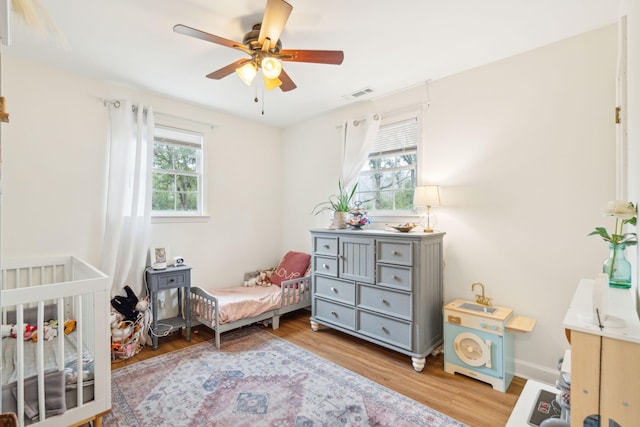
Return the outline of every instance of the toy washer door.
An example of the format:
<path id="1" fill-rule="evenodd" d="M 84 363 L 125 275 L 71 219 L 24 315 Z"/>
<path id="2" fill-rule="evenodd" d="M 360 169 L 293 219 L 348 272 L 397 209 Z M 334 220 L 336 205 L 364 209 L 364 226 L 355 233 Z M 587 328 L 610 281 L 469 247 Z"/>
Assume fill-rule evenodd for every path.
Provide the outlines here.
<path id="1" fill-rule="evenodd" d="M 485 366 L 488 368 L 492 368 L 491 351 L 491 341 L 484 342 L 478 335 L 467 332 L 462 332 L 455 337 L 454 342 L 454 350 L 460 360 L 467 365 L 475 367 Z"/>

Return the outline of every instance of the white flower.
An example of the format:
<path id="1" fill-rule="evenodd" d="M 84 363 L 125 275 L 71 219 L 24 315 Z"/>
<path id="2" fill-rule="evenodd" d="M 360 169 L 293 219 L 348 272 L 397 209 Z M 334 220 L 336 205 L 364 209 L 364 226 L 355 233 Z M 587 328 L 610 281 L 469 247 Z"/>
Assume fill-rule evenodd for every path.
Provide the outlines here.
<path id="1" fill-rule="evenodd" d="M 623 219 L 629 219 L 635 216 L 637 212 L 635 207 L 633 203 L 626 201 L 618 200 L 613 201 L 609 201 L 606 208 L 603 209 L 603 215 L 608 216 L 612 216 Z"/>

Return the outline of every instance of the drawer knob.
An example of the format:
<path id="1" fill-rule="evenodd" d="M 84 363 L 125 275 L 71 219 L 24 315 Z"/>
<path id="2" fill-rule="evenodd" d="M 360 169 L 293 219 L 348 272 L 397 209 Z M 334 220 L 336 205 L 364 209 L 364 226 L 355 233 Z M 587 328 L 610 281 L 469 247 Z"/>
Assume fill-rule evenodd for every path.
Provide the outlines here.
<path id="1" fill-rule="evenodd" d="M 399 276 L 395 275 L 392 276 L 393 280 L 398 281 L 400 280 Z"/>
<path id="2" fill-rule="evenodd" d="M 325 264 L 323 264 L 322 267 L 326 269 L 330 268 L 329 267 L 329 265 Z"/>
<path id="3" fill-rule="evenodd" d="M 329 249 L 331 247 L 327 244 L 326 243 L 323 247 L 326 249 Z"/>
<path id="4" fill-rule="evenodd" d="M 381 325 L 381 327 L 380 327 L 383 332 L 388 333 L 388 330 L 385 326 Z"/>
<path id="5" fill-rule="evenodd" d="M 176 280 L 174 278 L 170 278 L 169 281 L 169 282 L 173 282 Z"/>
<path id="6" fill-rule="evenodd" d="M 394 250 L 392 250 L 391 253 L 393 255 L 398 255 L 398 252 Z"/>
<path id="7" fill-rule="evenodd" d="M 388 305 L 388 301 L 383 298 L 380 298 L 380 302 L 384 305 Z"/>
<path id="8" fill-rule="evenodd" d="M 338 316 L 337 312 L 333 311 L 331 311 L 331 313 L 334 317 L 338 317 Z"/>
<path id="9" fill-rule="evenodd" d="M 337 293 L 337 289 L 335 287 L 331 287 L 330 290 L 335 293 Z"/>

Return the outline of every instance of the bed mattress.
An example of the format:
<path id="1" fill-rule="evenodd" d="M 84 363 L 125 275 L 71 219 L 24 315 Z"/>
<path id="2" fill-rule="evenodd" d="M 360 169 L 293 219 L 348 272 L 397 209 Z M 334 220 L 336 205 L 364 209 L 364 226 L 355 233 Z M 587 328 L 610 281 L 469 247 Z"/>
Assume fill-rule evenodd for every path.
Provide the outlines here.
<path id="1" fill-rule="evenodd" d="M 282 298 L 280 286 L 271 285 L 273 286 L 238 287 L 223 289 L 205 290 L 211 295 L 218 299 L 219 305 L 220 324 L 230 323 L 240 319 L 248 318 L 257 316 L 267 311 L 276 309 L 280 307 Z M 215 319 L 211 318 L 215 313 L 208 314 L 202 302 L 195 300 L 195 304 L 192 308 L 198 315 L 214 323 Z"/>

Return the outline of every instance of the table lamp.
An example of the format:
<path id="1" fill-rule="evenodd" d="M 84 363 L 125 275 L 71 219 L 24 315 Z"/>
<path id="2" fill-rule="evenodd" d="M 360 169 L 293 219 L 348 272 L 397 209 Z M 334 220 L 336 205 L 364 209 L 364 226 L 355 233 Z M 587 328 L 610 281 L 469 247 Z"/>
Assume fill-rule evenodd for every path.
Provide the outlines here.
<path id="1" fill-rule="evenodd" d="M 425 228 L 423 224 L 424 232 L 434 232 L 433 228 L 437 223 L 437 217 L 431 211 L 431 206 L 441 206 L 440 197 L 440 190 L 439 185 L 424 185 L 415 187 L 414 198 L 413 204 L 414 208 L 421 207 L 426 207 L 426 216 L 427 224 Z"/>

